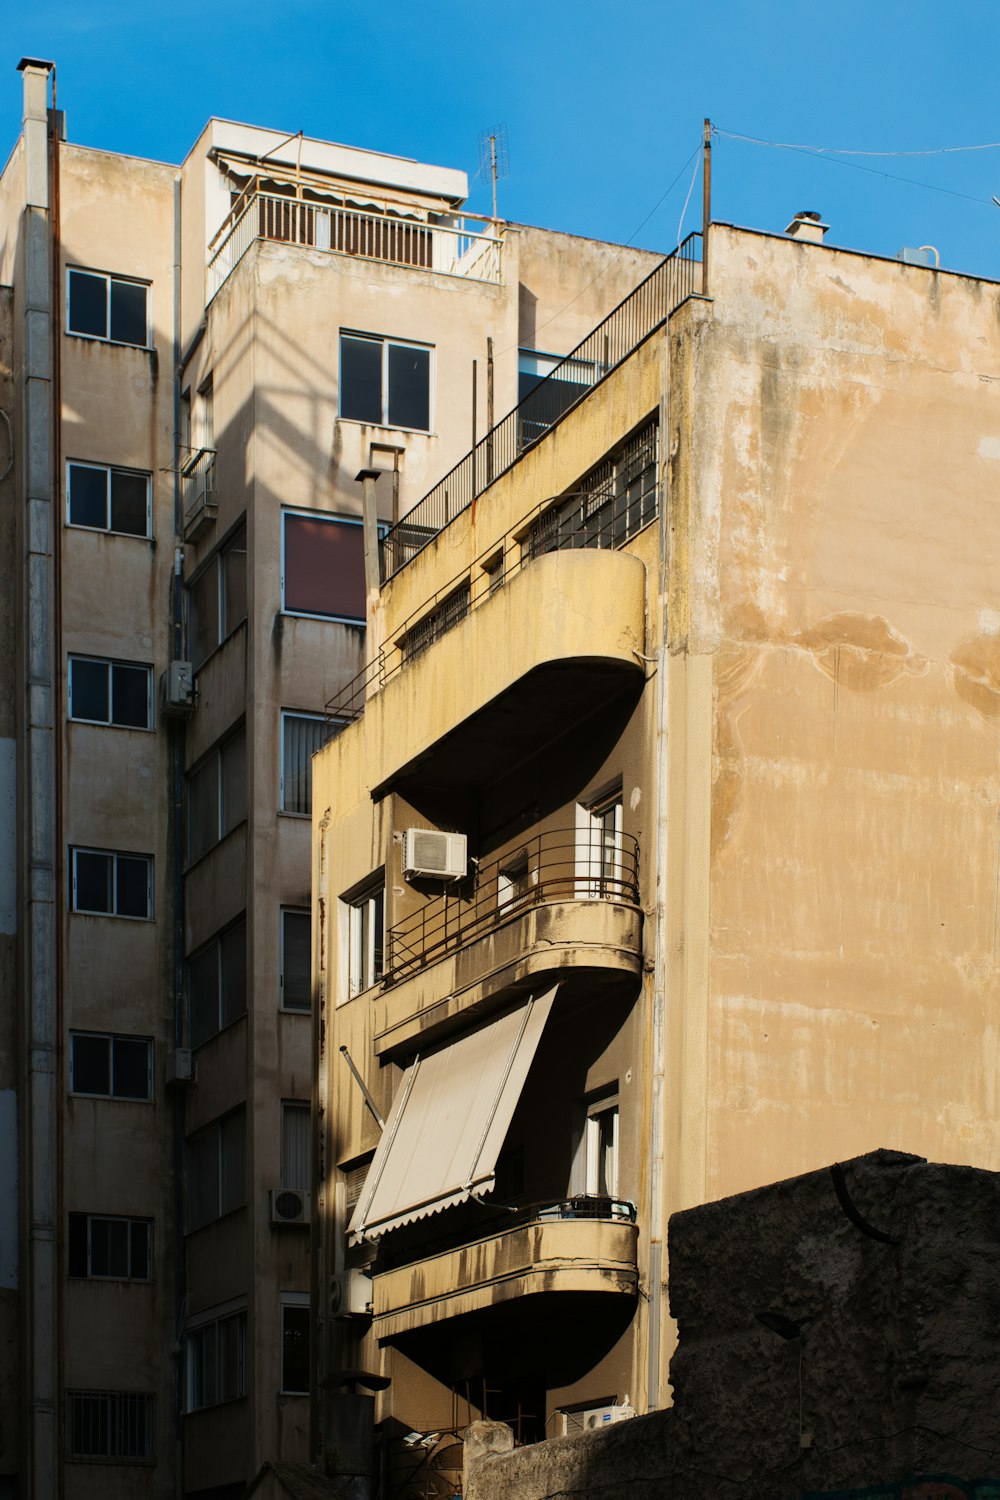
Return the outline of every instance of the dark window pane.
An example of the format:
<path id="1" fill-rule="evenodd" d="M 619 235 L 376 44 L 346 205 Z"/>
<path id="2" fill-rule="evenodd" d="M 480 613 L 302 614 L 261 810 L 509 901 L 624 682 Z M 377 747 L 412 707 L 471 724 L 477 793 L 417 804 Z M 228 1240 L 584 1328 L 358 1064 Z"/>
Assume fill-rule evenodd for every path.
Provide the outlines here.
<path id="1" fill-rule="evenodd" d="M 111 1091 L 110 1042 L 107 1037 L 76 1034 L 71 1037 L 71 1087 L 74 1092 L 102 1095 L 109 1095 Z"/>
<path id="2" fill-rule="evenodd" d="M 90 1274 L 94 1276 L 108 1276 L 109 1252 L 109 1221 L 92 1217 L 89 1222 L 89 1240 L 90 1244 L 89 1261 Z"/>
<path id="3" fill-rule="evenodd" d="M 190 1140 L 187 1147 L 188 1229 L 193 1230 L 219 1217 L 219 1129 L 213 1125 Z"/>
<path id="4" fill-rule="evenodd" d="M 220 815 L 220 836 L 224 836 L 246 818 L 246 793 L 247 787 L 245 734 L 241 732 L 226 743 L 220 751 L 221 802 Z"/>
<path id="5" fill-rule="evenodd" d="M 383 342 L 341 336 L 340 412 L 343 417 L 379 424 L 383 422 L 382 399 L 382 370 Z"/>
<path id="6" fill-rule="evenodd" d="M 107 505 L 108 471 L 76 464 L 69 464 L 69 518 L 72 525 L 106 529 L 108 524 Z"/>
<path id="7" fill-rule="evenodd" d="M 364 622 L 366 614 L 363 526 L 359 523 L 286 514 L 284 520 L 284 608 L 290 611 L 329 616 Z"/>
<path id="8" fill-rule="evenodd" d="M 112 855 L 77 850 L 75 857 L 75 910 L 97 913 L 112 913 Z"/>
<path id="9" fill-rule="evenodd" d="M 150 1098 L 149 1061 L 149 1043 L 143 1039 L 117 1037 L 113 1043 L 113 1093 L 115 1097 L 144 1100 Z"/>
<path id="10" fill-rule="evenodd" d="M 192 1047 L 196 1047 L 219 1030 L 219 951 L 217 942 L 213 942 L 205 949 L 188 961 L 189 1024 L 190 1042 Z"/>
<path id="11" fill-rule="evenodd" d="M 285 1009 L 309 1011 L 311 1002 L 310 954 L 311 942 L 311 919 L 308 913 L 286 911 L 282 914 L 283 933 L 282 1002 Z"/>
<path id="12" fill-rule="evenodd" d="M 145 667 L 134 667 L 122 664 L 113 664 L 111 668 L 112 690 L 111 720 L 115 725 L 145 729 L 149 727 L 149 673 Z"/>
<path id="13" fill-rule="evenodd" d="M 106 663 L 79 659 L 70 659 L 70 688 L 72 718 L 102 723 L 109 722 L 108 667 Z"/>
<path id="14" fill-rule="evenodd" d="M 112 340 L 145 347 L 147 343 L 147 287 L 135 283 L 111 280 L 110 336 Z"/>
<path id="15" fill-rule="evenodd" d="M 189 862 L 196 860 L 219 840 L 219 762 L 217 754 L 213 754 L 188 780 L 188 823 L 187 854 Z"/>
<path id="16" fill-rule="evenodd" d="M 130 1276 L 134 1279 L 147 1280 L 150 1275 L 150 1224 L 142 1220 L 132 1220 L 129 1225 L 130 1241 Z"/>
<path id="17" fill-rule="evenodd" d="M 88 1275 L 87 1254 L 87 1214 L 69 1213 L 68 1253 L 68 1274 L 72 1277 L 84 1277 Z"/>
<path id="18" fill-rule="evenodd" d="M 189 626 L 189 649 L 195 671 L 203 663 L 219 643 L 218 592 L 218 575 L 217 562 L 213 561 L 190 587 L 188 598 Z"/>
<path id="19" fill-rule="evenodd" d="M 289 1393 L 309 1393 L 309 1307 L 284 1306 L 282 1310 L 282 1391 Z"/>
<path id="20" fill-rule="evenodd" d="M 246 1013 L 246 932 L 245 923 L 241 922 L 220 938 L 221 966 L 221 1025 L 226 1026 Z"/>
<path id="21" fill-rule="evenodd" d="M 113 1219 L 105 1221 L 107 1228 L 107 1267 L 104 1274 L 117 1279 L 127 1278 L 129 1274 L 129 1263 L 128 1259 L 129 1249 L 128 1221 L 123 1219 Z M 92 1234 L 94 1229 L 101 1220 L 92 1220 Z"/>
<path id="22" fill-rule="evenodd" d="M 117 857 L 116 913 L 120 916 L 149 917 L 149 893 L 148 889 L 149 863 L 146 858 L 121 856 Z"/>
<path id="23" fill-rule="evenodd" d="M 224 1214 L 244 1203 L 246 1199 L 245 1188 L 245 1116 L 242 1110 L 222 1121 L 220 1127 L 221 1161 L 220 1199 L 219 1204 L 220 1213 Z"/>
<path id="24" fill-rule="evenodd" d="M 222 616 L 221 637 L 225 639 L 247 616 L 246 552 L 246 529 L 244 525 L 225 549 L 221 557 L 222 587 Z"/>
<path id="25" fill-rule="evenodd" d="M 411 428 L 424 431 L 429 430 L 429 387 L 430 355 L 428 350 L 390 344 L 388 351 L 388 383 L 389 387 L 388 420 L 390 425 Z"/>
<path id="26" fill-rule="evenodd" d="M 113 531 L 146 537 L 148 533 L 148 476 L 130 471 L 113 469 L 111 473 L 111 517 L 110 526 Z"/>
<path id="27" fill-rule="evenodd" d="M 69 318 L 68 325 L 71 332 L 101 337 L 107 337 L 107 278 L 72 269 L 69 273 Z"/>
<path id="28" fill-rule="evenodd" d="M 234 1399 L 242 1394 L 243 1333 L 246 1315 L 240 1314 L 223 1320 L 218 1324 L 218 1350 L 219 1360 L 218 1383 L 218 1399 L 222 1401 Z"/>

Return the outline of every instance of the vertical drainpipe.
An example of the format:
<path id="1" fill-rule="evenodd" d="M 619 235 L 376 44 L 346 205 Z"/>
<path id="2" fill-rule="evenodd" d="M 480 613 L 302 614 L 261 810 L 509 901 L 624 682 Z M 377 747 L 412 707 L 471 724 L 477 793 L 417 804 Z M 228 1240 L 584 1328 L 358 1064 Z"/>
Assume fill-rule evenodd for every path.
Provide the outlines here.
<path id="1" fill-rule="evenodd" d="M 652 873 L 655 892 L 654 968 L 650 1038 L 650 1172 L 646 1411 L 657 1409 L 662 1405 L 661 1358 L 663 1311 L 664 1172 L 666 1001 L 668 955 L 666 937 L 667 816 L 668 812 L 667 753 L 669 636 L 668 631 L 670 508 L 668 444 L 669 324 L 662 334 L 659 477 L 661 494 L 658 547 L 658 598 L 660 639 L 656 675 L 656 729 L 655 758 L 656 800 L 655 867 Z"/>
<path id="2" fill-rule="evenodd" d="M 26 647 L 21 743 L 22 835 L 25 911 L 23 955 L 24 1131 L 23 1221 L 26 1240 L 27 1287 L 25 1300 L 27 1423 L 26 1493 L 34 1500 L 56 1500 L 60 1485 L 59 1356 L 58 1165 L 60 1133 L 58 1099 L 60 906 L 57 809 L 59 805 L 56 646 L 56 530 L 53 440 L 58 418 L 54 378 L 54 275 L 49 153 L 48 86 L 53 63 L 25 58 L 17 65 L 23 76 L 25 193 L 23 228 L 25 304 L 23 420 L 25 511 L 21 524 L 24 563 L 21 624 Z"/>
<path id="3" fill-rule="evenodd" d="M 181 473 L 181 333 L 182 183 L 179 173 L 174 180 L 173 334 L 172 364 L 173 382 L 173 484 L 175 549 L 172 588 L 171 659 L 184 659 L 183 504 Z M 184 1383 L 183 1336 L 186 1302 L 186 1266 L 183 1183 L 185 1094 L 182 1088 L 173 1089 L 173 1158 L 175 1227 L 174 1244 L 174 1315 L 175 1337 L 174 1476 L 177 1499 L 183 1494 L 183 1411 Z M 173 873 L 173 950 L 174 1048 L 184 1045 L 184 902 L 183 871 L 183 799 L 186 720 L 180 717 L 170 720 L 171 782 L 171 861 Z"/>

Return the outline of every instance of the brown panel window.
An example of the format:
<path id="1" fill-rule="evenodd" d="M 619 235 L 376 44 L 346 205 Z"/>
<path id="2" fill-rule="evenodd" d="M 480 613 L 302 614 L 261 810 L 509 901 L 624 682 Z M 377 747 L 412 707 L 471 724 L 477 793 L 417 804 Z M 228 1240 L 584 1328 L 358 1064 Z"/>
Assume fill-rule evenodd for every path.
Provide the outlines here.
<path id="1" fill-rule="evenodd" d="M 283 586 L 283 608 L 288 612 L 315 615 L 361 623 L 365 620 L 366 592 L 365 588 L 363 528 L 360 522 L 287 512 L 284 517 Z"/>

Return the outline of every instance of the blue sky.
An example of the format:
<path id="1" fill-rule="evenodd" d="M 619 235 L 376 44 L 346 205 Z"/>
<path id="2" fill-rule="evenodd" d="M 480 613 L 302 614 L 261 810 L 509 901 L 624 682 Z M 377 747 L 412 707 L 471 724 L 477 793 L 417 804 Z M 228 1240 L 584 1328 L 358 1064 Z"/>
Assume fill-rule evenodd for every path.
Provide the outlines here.
<path id="1" fill-rule="evenodd" d="M 479 131 L 497 122 L 507 126 L 511 174 L 500 186 L 500 213 L 511 219 L 666 250 L 674 245 L 706 114 L 722 129 L 779 142 L 870 151 L 908 152 L 1000 141 L 997 76 L 1000 59 L 1000 0 L 905 0 L 701 0 L 508 0 L 502 4 L 380 0 L 184 1 L 151 9 L 135 0 L 9 0 L 5 8 L 6 74 L 0 74 L 0 156 L 5 156 L 20 127 L 20 55 L 53 58 L 70 140 L 178 162 L 211 113 L 404 155 L 476 172 Z M 1000 278 L 999 150 L 920 156 L 834 157 L 761 147 L 719 136 L 714 143 L 714 217 L 780 232 L 797 209 L 816 209 L 831 225 L 830 242 L 892 256 L 903 245 L 935 244 L 947 268 Z M 700 220 L 700 183 L 695 184 L 684 222 L 685 233 Z M 488 185 L 476 182 L 469 207 L 489 211 Z"/>

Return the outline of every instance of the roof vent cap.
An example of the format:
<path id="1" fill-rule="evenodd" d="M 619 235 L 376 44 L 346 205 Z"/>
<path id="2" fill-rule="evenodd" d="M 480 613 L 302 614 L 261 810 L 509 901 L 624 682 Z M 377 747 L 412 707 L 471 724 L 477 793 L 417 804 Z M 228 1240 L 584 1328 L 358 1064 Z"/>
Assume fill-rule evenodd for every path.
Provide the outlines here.
<path id="1" fill-rule="evenodd" d="M 824 223 L 821 216 L 818 212 L 805 210 L 797 213 L 785 230 L 785 234 L 801 241 L 818 244 L 822 243 L 829 228 L 828 224 Z"/>

